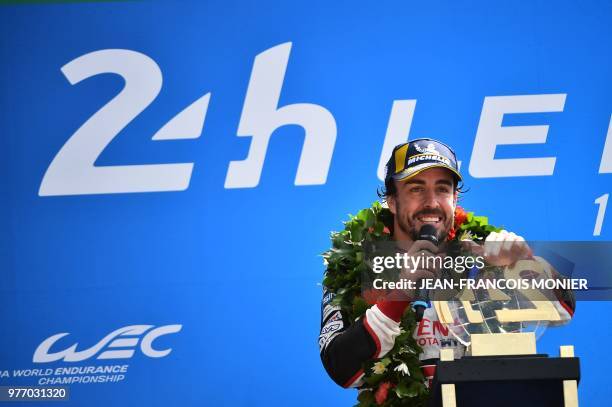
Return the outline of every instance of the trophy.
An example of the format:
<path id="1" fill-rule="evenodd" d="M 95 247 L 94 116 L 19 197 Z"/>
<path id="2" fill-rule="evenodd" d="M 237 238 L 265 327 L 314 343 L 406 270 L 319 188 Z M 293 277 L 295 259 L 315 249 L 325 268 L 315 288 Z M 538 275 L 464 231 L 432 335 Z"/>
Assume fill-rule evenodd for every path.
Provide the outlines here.
<path id="1" fill-rule="evenodd" d="M 442 300 L 437 300 L 434 293 L 432 304 L 441 323 L 446 324 L 450 333 L 468 349 L 465 357 L 454 360 L 453 349 L 441 349 L 432 389 L 430 406 L 456 407 L 501 406 L 557 406 L 578 407 L 577 385 L 580 378 L 579 359 L 575 358 L 573 346 L 560 346 L 560 358 L 536 353 L 536 340 L 548 326 L 564 324 L 569 319 L 552 291 L 536 289 L 528 282 L 552 276 L 554 272 L 545 260 L 537 259 L 522 260 L 509 267 L 486 267 L 473 277 L 470 287 L 451 294 L 447 292 Z M 500 289 L 498 284 L 487 284 L 492 281 L 525 282 L 506 289 Z"/>

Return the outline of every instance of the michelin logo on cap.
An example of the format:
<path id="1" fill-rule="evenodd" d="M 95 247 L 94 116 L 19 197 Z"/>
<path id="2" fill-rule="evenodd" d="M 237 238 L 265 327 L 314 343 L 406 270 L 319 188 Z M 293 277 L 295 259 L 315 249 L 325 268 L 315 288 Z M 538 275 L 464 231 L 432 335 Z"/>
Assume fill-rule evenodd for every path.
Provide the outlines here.
<path id="1" fill-rule="evenodd" d="M 430 160 L 436 160 L 449 166 L 451 165 L 450 160 L 447 158 L 437 154 L 426 154 L 428 155 L 415 156 L 411 157 L 407 162 L 407 166 L 409 166 L 414 163 L 419 161 Z"/>

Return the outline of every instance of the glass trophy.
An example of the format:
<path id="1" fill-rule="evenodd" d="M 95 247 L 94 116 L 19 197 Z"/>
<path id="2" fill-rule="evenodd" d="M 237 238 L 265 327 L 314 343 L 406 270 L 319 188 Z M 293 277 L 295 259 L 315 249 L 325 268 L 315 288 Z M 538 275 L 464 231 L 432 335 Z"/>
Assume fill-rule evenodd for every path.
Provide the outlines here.
<path id="1" fill-rule="evenodd" d="M 550 358 L 546 355 L 537 354 L 536 341 L 548 327 L 568 323 L 571 317 L 558 298 L 558 291 L 544 289 L 543 281 L 558 277 L 548 263 L 540 258 L 518 261 L 511 266 L 503 267 L 488 266 L 461 276 L 447 274 L 446 279 L 465 280 L 460 290 L 435 292 L 430 297 L 441 323 L 445 324 L 453 336 L 467 348 L 466 357 L 456 361 L 451 349 L 441 349 L 440 360 L 434 382 L 432 405 L 450 406 L 513 405 L 514 392 L 522 392 L 532 400 L 532 404 L 522 402 L 524 406 L 546 405 L 577 406 L 577 383 L 579 379 L 579 369 L 578 358 L 573 358 L 573 346 L 561 346 L 560 358 Z M 492 405 L 490 397 L 498 398 L 501 393 L 506 395 Z M 491 393 L 494 389 L 499 389 L 498 393 Z"/>

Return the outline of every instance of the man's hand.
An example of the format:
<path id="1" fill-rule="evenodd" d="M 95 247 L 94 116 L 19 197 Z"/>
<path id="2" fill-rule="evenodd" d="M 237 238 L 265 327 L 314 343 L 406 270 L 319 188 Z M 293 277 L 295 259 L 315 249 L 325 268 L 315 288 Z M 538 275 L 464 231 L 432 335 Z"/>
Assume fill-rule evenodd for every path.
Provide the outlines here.
<path id="1" fill-rule="evenodd" d="M 435 263 L 433 257 L 437 257 L 441 256 L 440 249 L 435 245 L 429 241 L 423 240 L 419 240 L 414 242 L 406 253 L 410 257 L 416 261 L 409 260 L 408 265 L 416 264 L 418 258 L 418 267 L 414 268 L 405 268 L 400 273 L 399 278 L 414 282 L 414 286 L 418 288 L 419 280 L 424 279 L 433 279 L 440 275 L 441 271 L 434 267 Z M 396 289 L 390 292 L 382 299 L 377 301 L 378 308 L 383 314 L 397 322 L 400 321 L 404 311 L 411 301 L 414 301 L 417 290 L 413 289 L 402 290 Z"/>
<path id="2" fill-rule="evenodd" d="M 530 247 L 528 246 L 523 237 L 519 236 L 514 233 L 503 230 L 499 232 L 493 232 L 488 235 L 483 245 L 481 245 L 469 239 L 461 242 L 465 250 L 471 251 L 474 255 L 483 256 L 487 263 L 496 266 L 505 266 L 514 264 L 517 260 L 533 259 L 533 253 Z"/>
<path id="3" fill-rule="evenodd" d="M 484 248 L 484 257 L 486 262 L 495 266 L 505 266 L 513 264 L 519 260 L 534 258 L 531 248 L 526 243 L 524 238 L 506 230 L 501 231 L 489 234 L 485 241 Z"/>
<path id="4" fill-rule="evenodd" d="M 423 240 L 416 240 L 407 252 L 408 256 L 414 258 L 416 262 L 409 261 L 409 264 L 416 264 L 418 260 L 418 267 L 413 269 L 403 269 L 400 274 L 400 278 L 412 281 L 414 281 L 418 289 L 418 281 L 422 279 L 434 279 L 438 278 L 441 272 L 440 268 L 435 267 L 437 263 L 443 263 L 439 260 L 435 261 L 434 258 L 441 257 L 440 248 L 429 241 Z M 404 290 L 402 297 L 410 301 L 414 300 L 416 290 Z"/>

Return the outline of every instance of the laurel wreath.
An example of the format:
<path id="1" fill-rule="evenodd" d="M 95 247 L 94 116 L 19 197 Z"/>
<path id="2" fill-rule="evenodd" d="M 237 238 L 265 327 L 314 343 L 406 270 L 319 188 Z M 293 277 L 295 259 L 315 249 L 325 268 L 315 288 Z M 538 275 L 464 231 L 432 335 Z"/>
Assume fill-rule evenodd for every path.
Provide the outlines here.
<path id="1" fill-rule="evenodd" d="M 377 201 L 370 208 L 362 209 L 355 215 L 349 215 L 349 220 L 344 223 L 344 230 L 331 233 L 332 247 L 322 254 L 326 268 L 323 284 L 331 292 L 335 294 L 332 305 L 339 306 L 348 321 L 354 321 L 361 317 L 375 301 L 362 291 L 361 277 L 363 272 L 368 272 L 370 267 L 365 259 L 364 246 L 370 243 L 392 241 L 393 214 Z M 425 378 L 420 368 L 419 355 L 422 350 L 413 337 L 416 322 L 414 313 L 409 306 L 401 317 L 400 328 L 400 335 L 396 337 L 394 347 L 383 358 L 370 360 L 363 364 L 364 384 L 358 396 L 358 406 L 408 406 L 412 407 L 425 406 L 428 400 L 429 390 L 425 383 Z M 459 246 L 458 242 L 464 240 L 483 241 L 490 232 L 502 230 L 487 223 L 489 218 L 482 216 L 475 216 L 473 212 L 466 213 L 461 207 L 456 207 L 453 227 L 447 239 L 449 247 Z"/>

